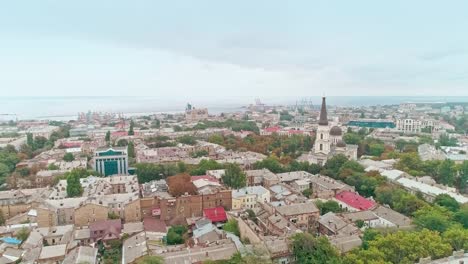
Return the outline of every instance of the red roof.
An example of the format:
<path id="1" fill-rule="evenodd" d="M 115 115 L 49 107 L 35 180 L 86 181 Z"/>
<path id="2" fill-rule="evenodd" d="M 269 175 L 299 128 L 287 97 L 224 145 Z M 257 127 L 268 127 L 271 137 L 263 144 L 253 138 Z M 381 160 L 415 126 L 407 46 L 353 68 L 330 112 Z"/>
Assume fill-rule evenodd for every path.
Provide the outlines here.
<path id="1" fill-rule="evenodd" d="M 64 142 L 60 145 L 63 146 L 65 148 L 72 148 L 81 147 L 82 143 L 83 142 Z"/>
<path id="2" fill-rule="evenodd" d="M 290 134 L 303 134 L 303 131 L 301 130 L 296 130 L 292 129 L 287 132 Z"/>
<path id="3" fill-rule="evenodd" d="M 191 181 L 193 182 L 197 180 L 203 179 L 211 182 L 219 183 L 219 182 L 215 177 L 207 175 L 202 175 L 204 176 L 191 176 Z"/>
<path id="4" fill-rule="evenodd" d="M 264 129 L 264 131 L 273 133 L 276 132 L 277 132 L 281 130 L 281 127 L 277 126 L 273 126 L 275 127 L 269 127 Z"/>
<path id="5" fill-rule="evenodd" d="M 116 132 L 112 132 L 111 134 L 113 137 L 117 137 L 126 136 L 128 135 L 128 132 L 126 131 L 114 131 Z"/>
<path id="6" fill-rule="evenodd" d="M 374 207 L 376 203 L 361 196 L 356 193 L 348 191 L 344 191 L 340 193 L 338 193 L 335 197 L 336 199 L 356 209 L 361 210 L 367 210 Z"/>
<path id="7" fill-rule="evenodd" d="M 223 207 L 216 207 L 214 208 L 208 208 L 203 210 L 203 215 L 214 223 L 219 222 L 223 222 L 227 221 L 227 216 L 225 211 Z"/>

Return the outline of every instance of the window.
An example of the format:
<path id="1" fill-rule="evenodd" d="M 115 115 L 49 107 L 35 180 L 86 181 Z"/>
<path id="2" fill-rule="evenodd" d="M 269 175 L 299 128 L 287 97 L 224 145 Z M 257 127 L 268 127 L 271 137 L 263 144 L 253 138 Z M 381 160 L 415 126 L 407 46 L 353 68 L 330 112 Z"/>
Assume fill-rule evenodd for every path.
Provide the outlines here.
<path id="1" fill-rule="evenodd" d="M 323 149 L 323 144 L 320 144 L 319 147 L 320 151 L 324 150 Z"/>
<path id="2" fill-rule="evenodd" d="M 320 139 L 323 139 L 323 133 L 320 134 Z"/>

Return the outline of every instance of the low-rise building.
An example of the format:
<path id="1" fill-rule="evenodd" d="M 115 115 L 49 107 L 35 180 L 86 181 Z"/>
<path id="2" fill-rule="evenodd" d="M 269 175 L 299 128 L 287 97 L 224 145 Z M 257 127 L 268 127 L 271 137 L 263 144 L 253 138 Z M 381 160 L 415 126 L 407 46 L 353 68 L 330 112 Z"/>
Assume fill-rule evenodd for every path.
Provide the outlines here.
<path id="1" fill-rule="evenodd" d="M 275 207 L 276 211 L 283 216 L 289 221 L 293 223 L 302 230 L 306 230 L 313 226 L 318 219 L 320 215 L 319 210 L 313 202 L 309 202 L 307 203 L 302 203 L 279 206 Z"/>
<path id="2" fill-rule="evenodd" d="M 85 263 L 90 264 L 96 264 L 98 263 L 97 256 L 98 252 L 98 248 L 95 248 L 87 246 L 79 246 L 79 247 L 72 249 L 66 256 L 62 263 L 63 264 L 81 264 Z"/>
<path id="3" fill-rule="evenodd" d="M 120 237 L 122 229 L 122 223 L 120 219 L 116 219 L 112 220 L 104 220 L 91 223 L 89 227 L 91 236 L 91 240 L 95 242 L 99 241 L 106 242 L 112 240 L 116 240 L 120 239 Z"/>
<path id="4" fill-rule="evenodd" d="M 339 203 L 341 207 L 349 211 L 358 211 L 369 210 L 375 207 L 377 204 L 373 201 L 367 199 L 354 192 L 348 191 L 344 191 L 337 194 L 334 199 Z"/>
<path id="5" fill-rule="evenodd" d="M 271 198 L 270 197 L 270 191 L 265 188 L 261 186 L 248 186 L 250 187 L 245 187 L 238 190 L 232 190 L 232 209 L 235 210 L 250 208 L 251 209 L 257 207 L 257 203 L 261 203 L 270 202 Z"/>

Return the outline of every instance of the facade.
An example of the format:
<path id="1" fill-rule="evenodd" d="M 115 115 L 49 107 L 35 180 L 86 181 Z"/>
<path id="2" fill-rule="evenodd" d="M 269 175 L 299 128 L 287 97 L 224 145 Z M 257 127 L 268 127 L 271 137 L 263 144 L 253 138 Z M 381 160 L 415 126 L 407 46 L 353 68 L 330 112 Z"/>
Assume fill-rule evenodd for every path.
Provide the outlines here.
<path id="1" fill-rule="evenodd" d="M 396 127 L 395 123 L 391 120 L 370 119 L 369 119 L 362 119 L 358 120 L 353 120 L 349 121 L 347 125 L 350 126 L 362 127 L 369 128 L 394 128 Z"/>
<path id="2" fill-rule="evenodd" d="M 248 187 L 245 187 L 238 190 L 232 190 L 232 209 L 237 210 L 245 208 L 249 208 L 251 209 L 257 207 L 257 203 L 261 203 L 270 202 L 270 192 L 265 188 L 261 186 L 252 186 Z"/>
<path id="3" fill-rule="evenodd" d="M 430 132 L 437 131 L 440 129 L 440 123 L 438 120 L 428 119 L 420 119 L 405 118 L 401 119 L 397 119 L 396 122 L 396 129 L 405 133 L 418 133 L 422 132 L 422 129 L 429 129 Z"/>
<path id="4" fill-rule="evenodd" d="M 216 193 L 192 195 L 185 195 L 178 197 L 172 197 L 166 193 L 168 195 L 160 195 L 152 197 L 141 198 L 141 208 L 143 217 L 153 217 L 161 220 L 170 222 L 172 221 L 185 223 L 185 218 L 198 217 L 202 217 L 204 209 L 217 207 L 221 206 L 227 210 L 232 210 L 232 190 L 221 190 Z"/>
<path id="5" fill-rule="evenodd" d="M 128 158 L 127 147 L 111 147 L 109 148 L 100 148 L 95 151 L 93 163 L 94 170 L 95 170 L 105 176 L 118 175 L 128 175 Z"/>
<path id="6" fill-rule="evenodd" d="M 319 218 L 320 214 L 319 210 L 313 202 L 307 203 L 302 203 L 279 206 L 275 207 L 276 211 L 284 217 L 289 221 L 293 223 L 299 228 L 303 230 L 306 230 L 311 227 L 315 225 L 315 223 Z"/>

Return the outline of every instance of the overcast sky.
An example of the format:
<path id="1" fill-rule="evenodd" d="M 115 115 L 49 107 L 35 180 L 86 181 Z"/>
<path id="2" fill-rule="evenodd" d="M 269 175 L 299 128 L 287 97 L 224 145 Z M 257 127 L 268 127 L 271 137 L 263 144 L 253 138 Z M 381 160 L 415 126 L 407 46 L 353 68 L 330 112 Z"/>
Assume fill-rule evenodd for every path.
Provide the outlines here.
<path id="1" fill-rule="evenodd" d="M 468 95 L 468 1 L 407 1 L 332 1 L 238 1 L 214 1 L 97 0 L 63 1 L 36 0 L 24 1 L 13 0 L 0 3 L 0 90 L 2 96 L 37 95 L 45 96 L 92 95 L 142 95 L 166 97 L 189 96 L 278 96 L 357 95 Z"/>

